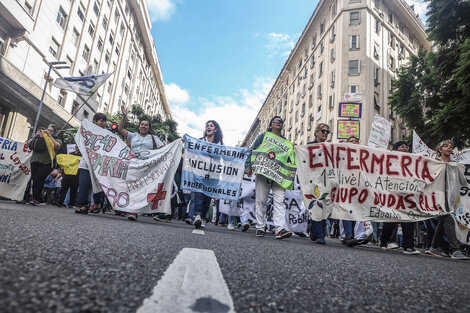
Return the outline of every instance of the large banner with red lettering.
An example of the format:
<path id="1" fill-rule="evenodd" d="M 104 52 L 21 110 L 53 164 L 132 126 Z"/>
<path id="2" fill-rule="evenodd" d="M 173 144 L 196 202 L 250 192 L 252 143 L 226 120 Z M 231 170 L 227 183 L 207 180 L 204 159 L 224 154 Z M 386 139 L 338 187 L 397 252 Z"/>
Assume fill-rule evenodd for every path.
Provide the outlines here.
<path id="1" fill-rule="evenodd" d="M 172 143 L 157 150 L 141 150 L 138 154 L 132 150 L 116 135 L 89 122 L 84 120 L 75 137 L 76 142 L 90 170 L 94 192 L 102 190 L 115 210 L 137 213 L 155 213 L 160 212 L 171 213 L 170 201 L 174 176 L 181 158 L 183 144 L 181 140 L 177 140 Z"/>
<path id="2" fill-rule="evenodd" d="M 445 187 L 446 163 L 422 156 L 405 153 L 349 144 L 318 143 L 305 146 L 296 146 L 296 152 L 299 178 L 305 204 L 312 219 L 317 221 L 329 217 L 339 219 L 361 221 L 417 221 L 448 213 L 445 210 Z"/>
<path id="3" fill-rule="evenodd" d="M 30 159 L 32 155 L 32 151 L 23 143 L 0 137 L 0 196 L 3 197 L 14 200 L 22 200 L 26 188 L 31 176 Z"/>
<path id="4" fill-rule="evenodd" d="M 470 244 L 470 169 L 470 164 L 456 163 L 449 163 L 447 168 L 448 178 L 448 202 L 450 210 L 456 222 L 455 226 L 456 228 L 456 233 L 458 240 L 466 244 Z"/>

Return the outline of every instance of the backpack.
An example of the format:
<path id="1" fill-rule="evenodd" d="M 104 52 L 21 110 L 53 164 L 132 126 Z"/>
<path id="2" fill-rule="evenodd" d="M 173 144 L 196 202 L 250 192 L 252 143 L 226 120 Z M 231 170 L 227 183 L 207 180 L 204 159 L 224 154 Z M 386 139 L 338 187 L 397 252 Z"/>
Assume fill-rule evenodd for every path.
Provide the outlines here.
<path id="1" fill-rule="evenodd" d="M 37 152 L 47 152 L 47 148 L 46 143 L 43 137 L 35 136 L 31 142 L 30 141 L 29 147 L 32 151 Z"/>

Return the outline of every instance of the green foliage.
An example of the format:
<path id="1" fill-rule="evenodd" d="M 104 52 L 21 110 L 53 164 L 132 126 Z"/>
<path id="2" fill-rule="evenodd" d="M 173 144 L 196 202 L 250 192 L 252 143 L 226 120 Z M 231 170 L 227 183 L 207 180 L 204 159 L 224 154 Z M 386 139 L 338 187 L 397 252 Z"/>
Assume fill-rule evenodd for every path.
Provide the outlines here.
<path id="1" fill-rule="evenodd" d="M 408 65 L 402 68 L 399 75 L 399 79 L 394 83 L 395 91 L 390 98 L 390 103 L 395 111 L 402 117 L 409 128 L 414 129 L 427 144 L 432 147 L 442 140 L 451 138 L 459 148 L 470 145 L 470 2 L 466 0 L 427 0 L 428 4 L 428 34 L 434 45 L 433 51 L 420 50 L 417 56 L 411 56 Z"/>
<path id="2" fill-rule="evenodd" d="M 133 105 L 130 112 L 133 116 L 128 116 L 123 127 L 127 130 L 133 132 L 139 132 L 139 123 L 142 119 L 146 119 L 150 121 L 152 126 L 151 134 L 158 136 L 164 143 L 166 137 L 170 143 L 180 137 L 177 131 L 177 122 L 172 119 L 164 120 L 160 114 L 155 115 L 151 116 L 145 113 L 141 107 L 137 105 Z M 114 123 L 119 124 L 122 114 L 116 114 L 114 115 L 108 115 L 108 125 Z"/>

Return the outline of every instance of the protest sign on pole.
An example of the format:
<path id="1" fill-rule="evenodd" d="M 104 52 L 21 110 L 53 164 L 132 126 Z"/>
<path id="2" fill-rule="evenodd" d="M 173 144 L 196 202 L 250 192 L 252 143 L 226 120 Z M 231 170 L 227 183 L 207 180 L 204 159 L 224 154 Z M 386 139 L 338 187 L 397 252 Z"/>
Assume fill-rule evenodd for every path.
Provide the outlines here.
<path id="1" fill-rule="evenodd" d="M 0 196 L 14 200 L 22 200 L 24 195 L 25 190 L 30 179 L 31 175 L 30 159 L 32 155 L 32 151 L 23 143 L 0 137 Z"/>
<path id="2" fill-rule="evenodd" d="M 438 156 L 437 152 L 435 150 L 431 149 L 425 144 L 414 130 L 413 131 L 413 140 L 412 153 L 417 154 L 425 156 L 432 158 L 437 158 Z"/>
<path id="3" fill-rule="evenodd" d="M 212 143 L 202 140 L 194 138 L 188 135 L 184 135 L 185 149 L 181 185 L 181 189 L 205 193 L 207 196 L 219 199 L 234 201 L 238 200 L 240 193 L 240 188 L 244 173 L 246 160 L 248 153 L 248 148 L 231 147 Z"/>
<path id="4" fill-rule="evenodd" d="M 391 122 L 377 114 L 374 117 L 368 141 L 368 146 L 372 147 L 377 148 L 387 149 L 389 143 L 391 131 Z"/>
<path id="5" fill-rule="evenodd" d="M 294 147 L 293 143 L 270 132 L 266 132 L 260 147 L 253 151 L 251 157 L 251 163 L 253 174 L 261 175 L 275 182 L 282 187 L 286 189 L 292 189 L 293 187 L 296 169 Z"/>
<path id="6" fill-rule="evenodd" d="M 157 150 L 141 150 L 138 154 L 132 150 L 116 135 L 84 119 L 76 135 L 75 140 L 88 166 L 92 178 L 93 192 L 102 190 L 115 210 L 136 213 L 171 213 L 170 200 L 174 176 L 181 158 L 182 150 L 182 140 L 176 140 L 172 143 Z"/>
<path id="7" fill-rule="evenodd" d="M 440 161 L 416 155 L 405 153 L 349 144 L 318 143 L 305 146 L 296 146 L 297 163 L 299 167 L 298 174 L 305 204 L 312 219 L 317 221 L 329 217 L 340 219 L 358 221 L 381 221 L 385 222 L 404 221 L 417 221 L 445 214 L 445 184 L 446 164 Z"/>

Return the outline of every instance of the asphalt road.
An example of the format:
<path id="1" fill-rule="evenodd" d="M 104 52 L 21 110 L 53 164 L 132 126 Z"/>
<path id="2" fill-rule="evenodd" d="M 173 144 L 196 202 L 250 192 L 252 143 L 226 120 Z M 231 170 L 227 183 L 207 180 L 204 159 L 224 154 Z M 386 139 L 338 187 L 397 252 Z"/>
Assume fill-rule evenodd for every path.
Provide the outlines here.
<path id="1" fill-rule="evenodd" d="M 136 312 L 146 298 L 150 297 L 154 287 L 183 248 L 209 249 L 214 252 L 237 312 L 434 312 L 470 312 L 470 261 L 457 261 L 427 256 L 409 256 L 396 251 L 385 251 L 371 245 L 348 248 L 330 239 L 325 246 L 314 244 L 309 239 L 296 237 L 278 241 L 271 235 L 261 238 L 255 237 L 253 229 L 244 234 L 240 230 L 230 231 L 219 226 L 208 225 L 203 235 L 192 233 L 193 227 L 182 222 L 158 223 L 149 218 L 140 218 L 136 223 L 110 214 L 82 215 L 74 214 L 73 210 L 51 206 L 29 206 L 0 200 L 0 312 Z M 176 291 L 170 300 L 176 303 L 183 297 Z M 195 306 L 195 312 L 208 312 Z"/>

